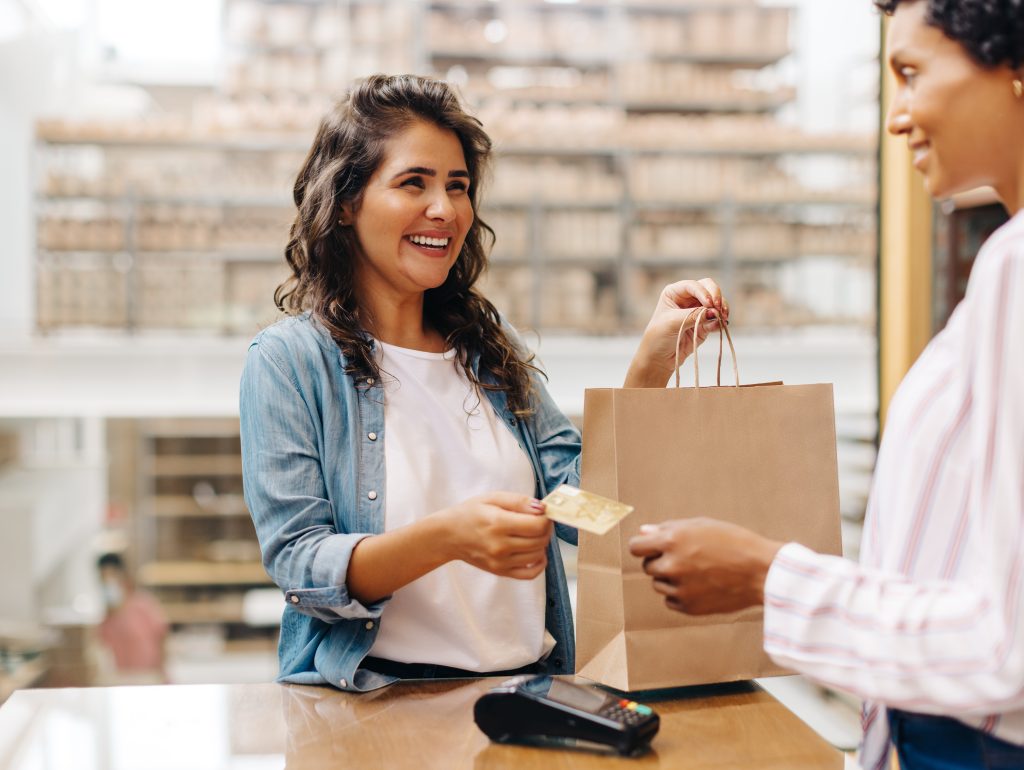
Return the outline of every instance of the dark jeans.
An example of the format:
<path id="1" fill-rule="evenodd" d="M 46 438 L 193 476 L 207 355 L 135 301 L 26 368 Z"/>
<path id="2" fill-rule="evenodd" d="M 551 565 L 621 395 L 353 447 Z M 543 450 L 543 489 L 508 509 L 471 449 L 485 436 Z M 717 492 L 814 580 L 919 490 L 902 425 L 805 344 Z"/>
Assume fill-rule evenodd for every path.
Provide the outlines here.
<path id="1" fill-rule="evenodd" d="M 404 679 L 416 679 L 453 678 L 457 679 L 485 677 L 509 677 L 522 674 L 542 673 L 546 667 L 543 660 L 518 669 L 480 673 L 436 664 L 403 663 L 372 657 L 367 657 L 362 661 L 361 666 L 382 674 L 394 676 Z"/>
<path id="2" fill-rule="evenodd" d="M 968 768 L 982 770 L 1021 770 L 1024 766 L 1024 747 L 1011 744 L 969 727 L 951 718 L 924 715 L 889 709 L 888 714 L 893 743 L 897 751 L 901 770 L 962 770 Z"/>

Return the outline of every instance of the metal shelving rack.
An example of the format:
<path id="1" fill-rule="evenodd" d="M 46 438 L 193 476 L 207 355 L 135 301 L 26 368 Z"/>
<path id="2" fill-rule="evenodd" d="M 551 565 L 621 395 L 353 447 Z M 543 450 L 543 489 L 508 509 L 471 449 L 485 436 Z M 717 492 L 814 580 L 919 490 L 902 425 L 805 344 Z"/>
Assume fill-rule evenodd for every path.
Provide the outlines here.
<path id="1" fill-rule="evenodd" d="M 740 161 L 784 162 L 786 158 L 820 156 L 873 162 L 875 150 L 869 137 L 830 139 L 799 137 L 780 145 L 766 146 L 761 136 L 749 135 L 744 143 L 719 146 L 712 137 L 691 146 L 641 147 L 626 139 L 609 146 L 548 146 L 544 144 L 498 143 L 498 173 L 505 159 L 557 160 L 566 162 L 599 160 L 608 163 L 622 184 L 615 200 L 591 201 L 538 199 L 508 200 L 492 193 L 485 206 L 488 211 L 519 211 L 527 213 L 529 254 L 502 260 L 500 231 L 495 266 L 529 266 L 533 271 L 530 311 L 520 320 L 535 328 L 547 328 L 542 316 L 544 271 L 584 265 L 615 287 L 617 323 L 621 330 L 636 330 L 647 310 L 628 291 L 638 275 L 676 269 L 680 277 L 699 267 L 712 272 L 729 291 L 736 292 L 738 270 L 781 265 L 805 255 L 799 250 L 786 254 L 777 249 L 761 255 L 737 254 L 732 247 L 744 213 L 761 212 L 800 222 L 809 210 L 819 219 L 841 220 L 862 214 L 863 229 L 870 232 L 876 200 L 871 171 L 860 189 L 830 194 L 808 190 L 785 196 L 745 196 L 741 194 L 662 198 L 638 195 L 630 178 L 637 161 L 709 156 Z M 534 48 L 524 51 L 513 46 L 466 41 L 464 47 L 429 42 L 422 47 L 422 70 L 443 76 L 458 73 L 470 100 L 484 110 L 495 100 L 510 105 L 606 105 L 629 115 L 660 113 L 670 115 L 772 114 L 795 98 L 795 92 L 784 85 L 743 99 L 719 97 L 636 98 L 628 78 L 637 63 L 682 64 L 751 73 L 774 66 L 792 53 L 787 45 L 774 44 L 760 50 L 643 51 L 631 43 L 629 31 L 632 20 L 651 14 L 672 21 L 702 13 L 758 9 L 754 2 L 622 3 L 560 5 L 545 3 L 424 2 L 421 28 L 430 29 L 429 14 L 444 13 L 452 26 L 458 18 L 480 18 L 498 22 L 525 14 L 548 15 L 575 13 L 592 21 L 591 29 L 603 26 L 607 44 L 602 51 Z M 553 256 L 545 241 L 545 219 L 554 212 L 601 211 L 616 212 L 621 226 L 619 247 L 614 257 L 604 254 L 586 260 Z M 686 211 L 703 212 L 719 229 L 718 250 L 683 254 L 639 252 L 630 243 L 630 228 L 649 214 Z M 490 67 L 546 68 L 561 67 L 606 74 L 604 92 L 589 87 L 582 96 L 538 89 L 497 93 L 489 87 L 474 87 Z M 861 244 L 834 250 L 828 255 L 856 260 L 870 270 L 873 259 L 873 235 L 867 231 Z M 765 14 L 792 14 L 792 8 L 763 8 Z M 867 316 L 858 322 L 866 326 L 874 321 Z"/>
<path id="2" fill-rule="evenodd" d="M 721 137 L 713 130 L 682 138 L 669 127 L 657 147 L 650 136 L 617 135 L 610 142 L 591 142 L 583 125 L 562 136 L 503 137 L 503 120 L 484 121 L 497 140 L 496 188 L 485 199 L 483 215 L 506 223 L 510 215 L 522 230 L 499 229 L 490 289 L 506 300 L 512 321 L 541 330 L 608 333 L 638 330 L 650 300 L 638 286 L 703 267 L 742 301 L 743 272 L 781 266 L 807 255 L 799 249 L 768 248 L 762 255 L 735 249 L 736 243 L 766 215 L 794 224 L 790 240 L 799 241 L 800 222 L 845 223 L 864 238 L 819 255 L 867 264 L 873 259 L 874 149 L 870 138 L 743 134 Z M 319 79 L 303 103 L 326 102 L 362 68 L 386 63 L 384 39 L 408 40 L 404 68 L 455 78 L 481 115 L 498 110 L 606 109 L 629 121 L 660 118 L 771 116 L 796 96 L 790 87 L 778 83 L 765 90 L 737 87 L 723 94 L 703 86 L 667 97 L 645 86 L 644 68 L 698 79 L 707 75 L 716 89 L 738 72 L 751 81 L 793 53 L 777 34 L 761 47 L 714 46 L 701 37 L 694 48 L 639 45 L 637 25 L 665 27 L 711 21 L 727 30 L 729 14 L 744 14 L 745 24 L 762 19 L 777 32 L 793 10 L 747 2 L 542 3 L 426 0 L 402 3 L 360 0 L 329 4 L 312 0 L 233 0 L 227 6 L 300 14 L 295 40 L 279 40 L 270 28 L 228 44 L 233 70 L 225 96 L 229 100 L 266 99 L 283 73 L 318 71 Z M 44 238 L 39 250 L 41 330 L 86 324 L 133 330 L 160 327 L 248 333 L 273 316 L 269 294 L 283 275 L 280 244 L 231 243 L 230 236 L 203 248 L 143 245 L 147 210 L 193 210 L 199 219 L 226 220 L 250 210 L 284 235 L 291 209 L 284 172 L 270 189 L 183 190 L 179 193 L 133 187 L 115 192 L 40 193 L 41 222 L 53 209 L 99 207 L 122 225 L 117 248 L 48 248 Z M 308 145 L 308 133 L 252 131 L 221 136 L 187 131 L 145 132 L 50 128 L 39 133 L 41 168 L 47 168 L 47 156 L 76 146 L 99 152 L 187 158 L 293 156 L 295 168 Z M 715 161 L 733 175 L 765 169 L 783 178 L 786 164 L 815 157 L 863 165 L 868 172 L 857 189 L 818 192 L 795 185 L 785 194 L 760 192 L 743 183 L 719 190 L 706 185 L 700 165 L 670 190 L 643 190 L 637 176 L 672 164 L 685 177 L 688 163 Z M 211 273 L 203 288 L 221 285 L 220 311 L 147 315 L 141 265 L 173 268 L 173 261 Z M 560 193 L 508 196 L 499 187 L 511 164 L 539 167 L 551 162 L 567 169 L 601 166 L 618 189 L 594 199 Z M 111 299 L 95 319 L 51 311 L 45 280 L 77 259 L 86 267 L 98 265 L 125 296 Z M 523 73 L 600 73 L 604 90 L 569 88 L 496 88 L 489 80 L 495 69 Z M 547 279 L 574 270 L 578 290 L 594 294 L 573 319 L 552 323 L 543 312 L 559 292 Z M 689 224 L 708 225 L 718 230 L 714 248 L 637 247 L 633 236 L 642 229 L 655 240 L 674 226 L 673 243 L 685 241 Z M 229 297 L 232 270 L 262 277 L 266 300 L 241 306 Z M 554 229 L 557 224 L 583 232 L 608 224 L 613 242 L 573 248 L 568 234 Z M 544 34 L 523 47 L 496 39 L 538 19 Z M 436 27 L 457 29 L 451 39 L 431 39 L 430 32 Z M 575 47 L 564 44 L 575 23 L 583 25 Z M 331 70 L 331 56 L 341 56 L 344 72 Z M 869 327 L 872 317 L 845 320 Z M 203 222 L 177 224 L 199 230 Z M 511 275 L 517 270 L 530 270 L 530 277 Z M 506 249 L 511 241 L 526 247 Z"/>

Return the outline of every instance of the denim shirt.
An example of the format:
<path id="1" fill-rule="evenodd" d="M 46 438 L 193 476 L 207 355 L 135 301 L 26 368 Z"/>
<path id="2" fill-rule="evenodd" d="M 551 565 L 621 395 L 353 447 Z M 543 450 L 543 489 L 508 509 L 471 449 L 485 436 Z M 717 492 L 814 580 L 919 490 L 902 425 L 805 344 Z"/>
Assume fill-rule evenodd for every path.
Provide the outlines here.
<path id="1" fill-rule="evenodd" d="M 385 431 L 383 390 L 379 382 L 346 374 L 344 356 L 327 331 L 307 313 L 279 321 L 259 334 L 251 343 L 241 380 L 240 402 L 244 495 L 255 525 L 266 571 L 286 596 L 279 642 L 280 682 L 332 685 L 346 690 L 367 691 L 392 683 L 396 679 L 359 667 L 376 638 L 388 598 L 366 605 L 348 594 L 346 579 L 351 552 L 361 539 L 384 531 L 385 489 Z M 579 484 L 581 435 L 557 408 L 539 378 L 535 380 L 534 413 L 520 420 L 509 410 L 504 393 L 484 391 L 500 419 L 505 422 L 532 463 L 538 499 L 561 483 Z M 548 547 L 545 625 L 557 642 L 544 664 L 548 673 L 572 673 L 575 665 L 574 633 L 565 574 L 555 538 Z M 577 533 L 573 528 L 556 525 L 557 536 L 575 544 Z"/>

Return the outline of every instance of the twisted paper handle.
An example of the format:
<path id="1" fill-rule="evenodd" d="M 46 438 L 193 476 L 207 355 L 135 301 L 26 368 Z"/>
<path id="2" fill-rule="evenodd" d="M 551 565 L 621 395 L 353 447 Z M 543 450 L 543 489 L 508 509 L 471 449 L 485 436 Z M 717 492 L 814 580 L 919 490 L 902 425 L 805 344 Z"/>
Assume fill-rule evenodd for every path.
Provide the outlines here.
<path id="1" fill-rule="evenodd" d="M 721 387 L 721 368 L 724 344 L 723 339 L 723 334 L 728 343 L 732 358 L 735 382 L 735 386 L 739 388 L 740 382 L 736 353 L 727 324 L 719 317 L 719 339 L 720 343 L 717 367 L 717 385 Z M 696 317 L 693 327 L 693 352 L 695 375 L 695 387 L 699 389 L 699 362 L 697 353 L 698 341 L 698 331 L 708 308 L 702 307 L 696 310 Z M 679 351 L 685 329 L 686 321 L 694 315 L 692 313 L 682 323 L 677 334 L 675 353 L 675 387 L 680 387 L 680 370 Z"/>

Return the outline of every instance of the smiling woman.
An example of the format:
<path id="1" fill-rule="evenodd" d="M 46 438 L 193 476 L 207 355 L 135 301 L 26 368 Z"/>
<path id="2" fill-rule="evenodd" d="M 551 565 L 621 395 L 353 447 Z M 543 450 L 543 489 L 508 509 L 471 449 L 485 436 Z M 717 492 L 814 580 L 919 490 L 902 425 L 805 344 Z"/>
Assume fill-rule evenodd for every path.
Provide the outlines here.
<path id="1" fill-rule="evenodd" d="M 447 346 L 438 331 L 425 325 L 422 304 L 426 292 L 444 285 L 474 222 L 473 204 L 469 194 L 469 175 L 462 147 L 455 134 L 420 119 L 385 143 L 385 160 L 369 180 L 357 210 L 350 204 L 344 205 L 342 222 L 353 227 L 362 249 L 355 271 L 356 291 L 362 298 L 367 317 L 378 338 L 405 347 L 443 352 Z"/>
<path id="2" fill-rule="evenodd" d="M 970 18 L 970 7 L 980 3 L 955 4 L 916 2 L 903 7 L 891 25 L 889 40 L 889 61 L 898 85 L 886 119 L 889 132 L 906 137 L 916 168 L 923 174 L 930 195 L 941 199 L 961 191 L 987 185 L 1001 189 L 1002 201 L 1014 212 L 1020 207 L 1016 167 L 1006 162 L 1020 143 L 1019 124 L 1013 118 L 1021 98 L 1020 52 L 1013 47 L 1024 35 L 1024 7 L 1018 2 L 1005 2 L 1010 17 L 1005 26 Z M 945 28 L 961 37 L 956 40 L 948 35 Z M 887 2 L 882 5 L 893 9 L 899 3 Z"/>
<path id="3" fill-rule="evenodd" d="M 293 275 L 276 292 L 277 305 L 290 316 L 261 333 L 250 347 L 241 387 L 243 479 L 267 570 L 287 596 L 280 643 L 281 680 L 366 691 L 405 677 L 471 676 L 533 671 L 565 674 L 574 670 L 573 628 L 564 570 L 540 497 L 562 483 L 578 484 L 581 446 L 578 432 L 553 403 L 530 356 L 491 303 L 475 289 L 494 233 L 476 214 L 491 142 L 444 82 L 411 76 L 375 76 L 357 85 L 324 119 L 293 189 L 297 212 L 286 254 Z M 626 385 L 664 387 L 676 364 L 678 329 L 693 327 L 692 309 L 702 305 L 713 319 L 700 330 L 701 339 L 729 312 L 717 286 L 708 279 L 669 284 L 662 294 L 627 374 Z M 683 335 L 680 362 L 692 351 L 691 335 Z M 575 542 L 575 531 L 558 524 L 558 536 Z"/>
<path id="4" fill-rule="evenodd" d="M 465 113 L 446 84 L 424 78 L 375 76 L 359 86 L 323 119 L 312 149 L 295 183 L 297 214 L 286 255 L 294 275 L 276 291 L 275 302 L 288 313 L 312 312 L 330 333 L 357 372 L 379 379 L 379 365 L 370 351 L 368 332 L 385 341 L 416 343 L 411 334 L 431 335 L 436 348 L 441 330 L 464 359 L 472 347 L 480 346 L 481 365 L 506 393 L 513 412 L 525 408 L 531 367 L 514 354 L 490 304 L 471 289 L 486 265 L 485 253 L 494 232 L 474 214 L 480 183 L 487 168 L 491 143 L 478 121 Z M 438 281 L 426 286 L 407 274 L 398 286 L 391 283 L 406 270 L 421 270 L 426 264 L 411 259 L 413 252 L 431 253 L 409 241 L 411 235 L 439 236 L 459 239 L 432 268 Z M 401 305 L 411 324 L 380 314 L 389 300 L 377 292 L 411 290 L 413 306 Z M 397 328 L 401 340 L 374 326 L 384 323 Z M 479 377 L 469 376 L 480 387 Z"/>

